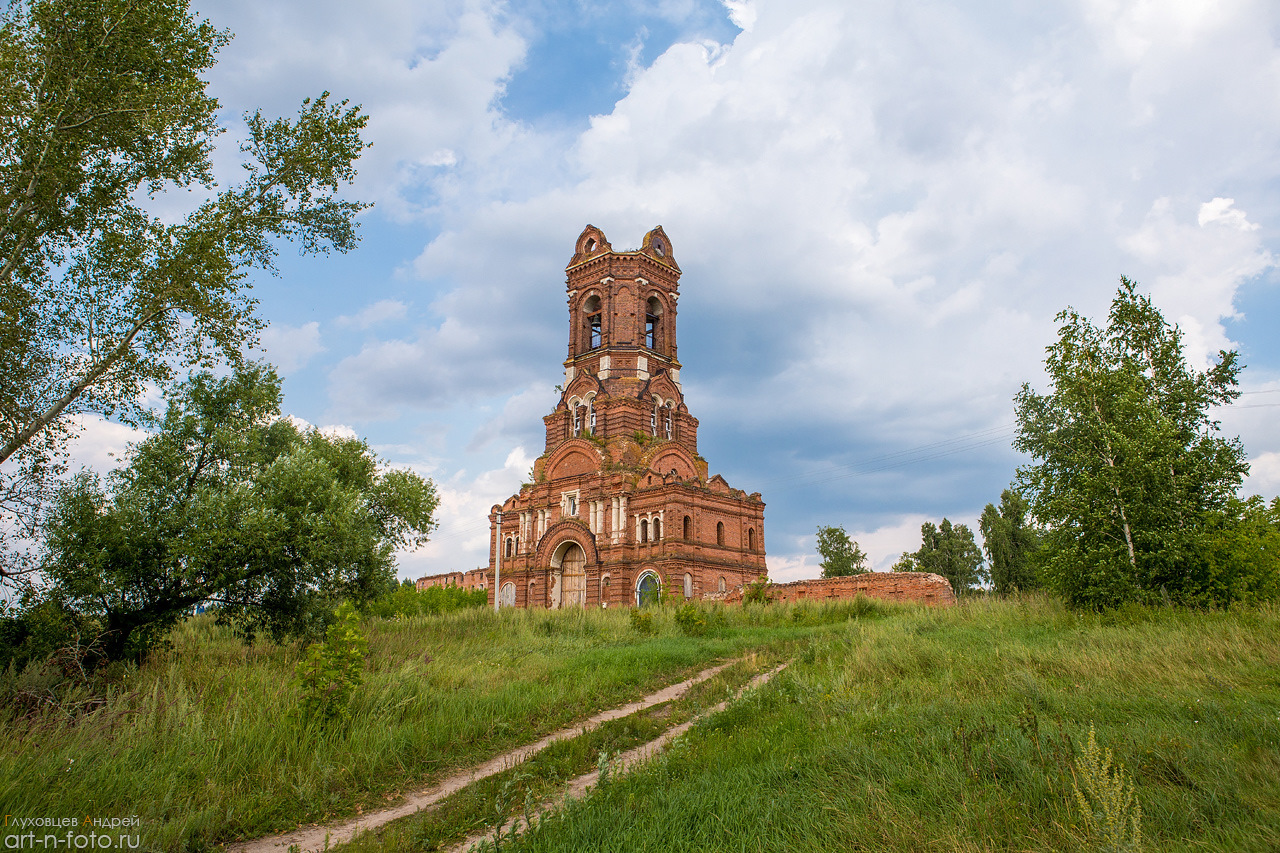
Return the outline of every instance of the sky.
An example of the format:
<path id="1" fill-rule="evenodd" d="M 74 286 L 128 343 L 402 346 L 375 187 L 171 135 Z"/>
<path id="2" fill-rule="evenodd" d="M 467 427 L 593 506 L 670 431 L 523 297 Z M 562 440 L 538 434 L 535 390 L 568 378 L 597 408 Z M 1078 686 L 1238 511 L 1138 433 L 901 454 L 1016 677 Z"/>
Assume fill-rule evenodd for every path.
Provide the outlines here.
<path id="1" fill-rule="evenodd" d="M 285 412 L 314 425 L 365 438 L 386 462 L 431 477 L 442 499 L 433 541 L 398 560 L 402 578 L 474 568 L 488 562 L 488 508 L 515 492 L 544 446 L 542 417 L 555 407 L 569 335 L 563 274 L 579 232 L 590 222 L 623 250 L 661 223 L 681 268 L 680 377 L 711 471 L 764 498 L 769 574 L 779 582 L 818 575 L 815 528 L 841 524 L 885 571 L 902 551 L 919 548 L 922 521 L 975 522 L 1028 461 L 1012 450 L 1015 395 L 1024 382 L 1047 391 L 1042 362 L 1060 311 L 1070 305 L 1101 323 L 1122 274 L 1134 279 L 1185 336 L 1189 361 L 1203 369 L 1220 348 L 1241 351 L 1241 400 L 1217 413 L 1226 434 L 1240 436 L 1252 467 L 1244 492 L 1276 496 L 1280 479 L 1280 6 L 1268 0 L 1111 0 L 899 3 L 876 0 L 651 0 L 647 2 L 422 0 L 213 0 L 193 8 L 235 36 L 208 77 L 228 130 L 214 155 L 219 175 L 234 180 L 245 111 L 293 114 L 303 98 L 327 91 L 364 107 L 370 145 L 347 197 L 370 202 L 357 251 L 318 259 L 282 246 L 278 275 L 252 278 L 261 316 L 269 322 L 261 347 L 285 377 Z M 134 436 L 127 428 L 86 416 L 76 458 L 101 469 Z"/>

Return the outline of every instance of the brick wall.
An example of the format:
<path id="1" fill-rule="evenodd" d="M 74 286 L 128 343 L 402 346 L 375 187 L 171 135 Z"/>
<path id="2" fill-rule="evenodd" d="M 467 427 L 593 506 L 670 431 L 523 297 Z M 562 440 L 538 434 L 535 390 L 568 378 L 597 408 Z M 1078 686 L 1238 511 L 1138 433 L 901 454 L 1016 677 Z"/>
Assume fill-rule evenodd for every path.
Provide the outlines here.
<path id="1" fill-rule="evenodd" d="M 886 573 L 872 572 L 853 576 L 805 580 L 788 583 L 771 585 L 768 590 L 775 601 L 842 599 L 854 598 L 859 594 L 886 600 L 909 601 L 933 605 L 955 605 L 956 598 L 949 582 L 940 575 L 920 572 L 900 572 Z M 742 602 L 742 589 L 737 589 L 726 595 L 725 601 L 733 603 Z"/>
<path id="2" fill-rule="evenodd" d="M 465 572 L 452 572 L 419 578 L 416 582 L 416 588 L 420 591 L 432 587 L 456 586 L 466 589 L 485 589 L 487 585 L 488 571 L 482 568 Z"/>

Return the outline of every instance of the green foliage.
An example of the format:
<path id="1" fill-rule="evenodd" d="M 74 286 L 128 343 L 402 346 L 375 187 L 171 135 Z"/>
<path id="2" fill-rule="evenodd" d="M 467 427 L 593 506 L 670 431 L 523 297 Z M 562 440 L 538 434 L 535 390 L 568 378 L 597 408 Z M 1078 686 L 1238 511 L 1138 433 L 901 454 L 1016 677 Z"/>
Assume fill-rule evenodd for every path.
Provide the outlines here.
<path id="1" fill-rule="evenodd" d="M 709 624 L 707 613 L 704 609 L 693 603 L 686 603 L 675 609 L 674 620 L 681 632 L 688 636 L 702 636 L 706 634 Z"/>
<path id="2" fill-rule="evenodd" d="M 630 609 L 630 625 L 637 632 L 645 636 L 652 636 L 655 632 L 655 624 L 654 611 L 646 607 L 636 607 Z"/>
<path id="3" fill-rule="evenodd" d="M 297 709 L 305 721 L 326 724 L 349 718 L 351 697 L 361 682 L 367 641 L 360 628 L 356 608 L 349 602 L 344 602 L 335 612 L 335 619 L 328 629 L 325 642 L 312 644 L 296 668 L 294 685 L 302 690 Z"/>
<path id="4" fill-rule="evenodd" d="M 821 557 L 822 577 L 827 578 L 860 574 L 870 571 L 867 556 L 849 536 L 842 526 L 818 526 L 817 531 L 817 551 Z"/>
<path id="5" fill-rule="evenodd" d="M 378 460 L 361 440 L 328 437 L 314 430 L 303 431 L 279 416 L 280 382 L 270 368 L 247 364 L 221 380 L 204 373 L 193 376 L 173 394 L 161 430 L 131 448 L 126 466 L 110 474 L 105 486 L 93 473 L 81 473 L 59 492 L 47 525 L 50 591 L 77 613 L 99 619 L 104 628 L 103 651 L 110 660 L 142 653 L 197 604 L 216 605 L 219 620 L 235 624 L 248 638 L 263 630 L 276 638 L 319 631 L 337 600 L 349 599 L 361 605 L 384 594 L 394 581 L 394 549 L 421 543 L 432 526 L 437 499 L 432 483 L 398 469 L 379 472 Z"/>
<path id="6" fill-rule="evenodd" d="M 1214 605 L 1248 604 L 1280 600 L 1280 498 L 1274 499 L 1269 506 L 1257 495 L 1245 500 L 1231 499 L 1224 508 L 1206 514 L 1196 554 L 1187 561 L 1195 567 L 1183 590 L 1183 597 L 1187 602 Z"/>
<path id="7" fill-rule="evenodd" d="M 1226 510 L 1247 469 L 1240 441 L 1221 438 L 1208 410 L 1237 398 L 1238 354 L 1222 351 L 1216 364 L 1203 373 L 1185 363 L 1181 334 L 1128 279 L 1122 278 L 1105 328 L 1099 328 L 1071 308 L 1058 314 L 1058 340 L 1048 348 L 1045 365 L 1052 388 L 1043 396 L 1025 384 L 1016 399 L 1018 426 L 1015 447 L 1037 461 L 1018 470 L 1019 487 L 1029 497 L 1031 514 L 1047 528 L 1043 572 L 1045 582 L 1075 606 L 1101 608 L 1129 601 L 1191 600 L 1210 585 L 1203 580 L 1202 539 L 1208 521 Z"/>
<path id="8" fill-rule="evenodd" d="M 367 602 L 361 609 L 362 614 L 384 618 L 401 618 L 425 615 L 434 615 L 464 608 L 486 606 L 487 594 L 485 590 L 468 590 L 453 586 L 435 586 L 419 591 L 412 580 L 403 580 L 395 589 L 383 596 Z"/>
<path id="9" fill-rule="evenodd" d="M 1136 798 L 1132 781 L 1127 775 L 1122 764 L 1114 765 L 1111 749 L 1101 750 L 1097 744 L 1094 727 L 1091 723 L 1085 746 L 1076 759 L 1073 771 L 1073 791 L 1081 823 L 1081 832 L 1086 842 L 1108 853 L 1138 853 L 1143 849 L 1141 824 L 1142 808 Z"/>
<path id="10" fill-rule="evenodd" d="M 972 532 L 964 525 L 953 525 L 945 517 L 937 527 L 931 522 L 924 523 L 921 529 L 922 547 L 913 554 L 904 556 L 894 567 L 895 571 L 909 570 L 934 573 L 940 575 L 948 580 L 957 596 L 971 593 L 985 578 L 981 554 L 975 542 Z M 911 570 L 905 567 L 909 565 L 914 566 Z M 904 562 L 909 556 L 910 562 Z"/>
<path id="11" fill-rule="evenodd" d="M 365 205 L 339 199 L 339 189 L 353 180 L 366 117 L 345 102 L 330 103 L 327 95 L 305 100 L 292 120 L 249 115 L 240 184 L 217 188 L 210 158 L 220 127 L 217 101 L 206 92 L 208 71 L 231 35 L 194 15 L 183 0 L 17 0 L 0 13 L 0 401 L 0 462 L 9 461 L 0 483 L 0 516 L 34 535 L 47 496 L 65 467 L 65 447 L 75 428 L 71 415 L 88 410 L 136 424 L 150 419 L 143 392 L 152 384 L 165 385 L 180 371 L 222 360 L 235 364 L 262 327 L 244 282 L 250 269 L 269 269 L 282 239 L 297 242 L 303 252 L 347 251 L 356 245 L 355 216 Z M 205 199 L 184 215 L 158 217 L 144 208 L 146 196 L 186 187 Z M 0 570 L 8 578 L 33 568 L 22 554 L 8 550 Z"/>
<path id="12" fill-rule="evenodd" d="M 774 601 L 770 590 L 771 582 L 766 576 L 762 575 L 755 582 L 745 585 L 743 598 L 744 604 L 766 605 Z"/>
<path id="13" fill-rule="evenodd" d="M 891 572 L 912 572 L 921 571 L 916 561 L 914 552 L 905 552 L 900 555 L 899 558 L 891 567 Z"/>
<path id="14" fill-rule="evenodd" d="M 992 503 L 985 506 L 979 524 L 990 570 L 991 581 L 997 594 L 1003 595 L 1036 589 L 1040 586 L 1035 560 L 1040 546 L 1040 532 L 1028 523 L 1027 515 L 1029 504 L 1014 490 L 1006 489 L 1002 492 L 999 510 Z"/>

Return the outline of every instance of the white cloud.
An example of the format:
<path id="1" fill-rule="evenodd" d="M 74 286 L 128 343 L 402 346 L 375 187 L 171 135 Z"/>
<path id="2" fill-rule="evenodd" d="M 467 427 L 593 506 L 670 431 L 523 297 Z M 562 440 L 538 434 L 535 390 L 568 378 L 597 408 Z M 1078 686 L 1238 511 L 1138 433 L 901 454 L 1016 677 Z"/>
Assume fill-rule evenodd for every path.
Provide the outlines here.
<path id="1" fill-rule="evenodd" d="M 439 505 L 435 516 L 440 526 L 429 542 L 415 551 L 397 552 L 399 575 L 405 579 L 454 571 L 467 571 L 487 564 L 489 553 L 489 513 L 492 506 L 503 502 L 518 489 L 520 483 L 526 479 L 533 460 L 522 447 L 516 447 L 507 456 L 502 467 L 484 472 L 469 480 L 462 471 L 448 480 L 436 482 Z"/>
<path id="2" fill-rule="evenodd" d="M 1234 199 L 1217 197 L 1201 205 L 1197 219 L 1198 224 L 1202 227 L 1210 223 L 1217 223 L 1240 230 L 1247 231 L 1257 230 L 1260 226 L 1256 223 L 1249 222 L 1245 212 L 1234 208 Z"/>
<path id="3" fill-rule="evenodd" d="M 734 25 L 743 30 L 749 32 L 754 26 L 758 13 L 755 3 L 750 0 L 722 0 L 722 4 L 728 12 L 730 19 Z"/>
<path id="4" fill-rule="evenodd" d="M 1270 451 L 1249 459 L 1250 472 L 1244 487 L 1245 494 L 1260 495 L 1268 499 L 1280 496 L 1280 452 Z"/>
<path id="5" fill-rule="evenodd" d="M 1148 286 L 1156 304 L 1169 320 L 1177 322 L 1185 334 L 1188 362 L 1202 369 L 1210 363 L 1211 352 L 1234 348 L 1220 321 L 1235 316 L 1234 299 L 1239 286 L 1275 265 L 1274 257 L 1264 246 L 1255 223 L 1250 223 L 1244 211 L 1234 208 L 1232 199 L 1216 198 L 1199 206 L 1196 225 L 1186 221 L 1190 212 L 1166 197 L 1155 200 L 1141 226 L 1122 243 L 1149 273 L 1142 283 Z"/>
<path id="6" fill-rule="evenodd" d="M 79 431 L 78 435 L 68 446 L 73 469 L 77 467 L 88 467 L 100 475 L 104 475 L 121 466 L 130 444 L 140 441 L 148 435 L 146 431 L 110 421 L 90 412 L 71 416 Z"/>
<path id="7" fill-rule="evenodd" d="M 424 249 L 405 269 L 429 287 L 429 325 L 345 351 L 328 379 L 333 420 L 377 427 L 379 419 L 421 419 L 469 430 L 436 462 L 453 491 L 449 512 L 487 514 L 487 504 L 448 474 L 519 442 L 540 429 L 538 389 L 558 380 L 566 331 L 561 270 L 584 223 L 600 225 L 621 249 L 661 222 L 684 270 L 680 320 L 682 378 L 713 470 L 770 470 L 801 452 L 816 468 L 863 448 L 915 446 L 1011 421 L 1013 395 L 1024 380 L 1037 384 L 1054 313 L 1069 304 L 1101 322 L 1122 272 L 1141 282 L 1185 333 L 1193 364 L 1230 343 L 1222 321 L 1235 315 L 1239 287 L 1272 269 L 1280 208 L 1274 152 L 1280 133 L 1280 54 L 1272 38 L 1280 10 L 1263 0 L 1175 4 L 1089 0 L 1081 4 L 1018 6 L 724 0 L 724 9 L 742 30 L 730 45 L 678 44 L 628 75 L 626 96 L 582 130 L 526 128 L 501 113 L 503 83 L 524 58 L 525 44 L 498 6 L 472 1 L 402 7 L 387 0 L 357 10 L 330 3 L 315 15 L 275 16 L 259 4 L 229 4 L 238 37 L 217 73 L 222 90 L 282 112 L 301 94 L 326 87 L 363 102 L 372 118 L 360 193 L 379 202 L 382 216 L 430 221 Z M 885 526 L 863 523 L 879 567 L 918 533 L 919 519 L 968 512 L 997 496 L 1012 470 L 967 471 L 957 456 L 875 494 Z M 781 573 L 808 564 L 803 531 L 770 529 L 770 563 Z M 1246 443 L 1256 459 L 1278 450 L 1274 427 L 1249 420 Z M 735 428 L 734 460 L 713 437 Z M 501 414 L 476 415 L 479 399 Z"/>
<path id="8" fill-rule="evenodd" d="M 287 375 L 304 367 L 316 355 L 326 350 L 321 341 L 319 323 L 314 321 L 298 326 L 292 326 L 281 323 L 272 323 L 261 334 L 260 349 L 275 366 L 282 375 Z"/>
<path id="9" fill-rule="evenodd" d="M 402 301 L 390 299 L 383 299 L 370 304 L 355 315 L 347 315 L 341 316 L 335 320 L 336 324 L 364 330 L 392 321 L 405 319 L 408 311 L 408 306 Z"/>

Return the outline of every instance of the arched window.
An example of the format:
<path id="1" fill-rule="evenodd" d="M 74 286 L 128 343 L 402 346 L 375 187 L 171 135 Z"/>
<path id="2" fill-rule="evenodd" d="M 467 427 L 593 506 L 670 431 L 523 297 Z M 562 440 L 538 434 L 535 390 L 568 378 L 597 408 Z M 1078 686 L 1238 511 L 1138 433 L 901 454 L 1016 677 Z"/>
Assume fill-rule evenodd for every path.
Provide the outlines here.
<path id="1" fill-rule="evenodd" d="M 660 582 L 656 573 L 650 570 L 643 572 L 637 581 L 636 590 L 636 604 L 641 607 L 655 605 L 659 602 L 660 590 Z"/>
<path id="2" fill-rule="evenodd" d="M 535 591 L 536 580 L 529 580 L 527 591 L 526 606 L 529 607 L 533 607 L 536 600 Z"/>
<path id="3" fill-rule="evenodd" d="M 593 406 L 591 407 L 589 417 L 589 428 L 592 435 L 596 435 L 596 424 L 597 426 L 596 413 Z"/>
<path id="4" fill-rule="evenodd" d="M 575 404 L 572 409 L 573 413 L 573 435 L 581 435 L 582 417 L 582 408 Z"/>
<path id="5" fill-rule="evenodd" d="M 586 299 L 583 305 L 583 311 L 585 316 L 589 348 L 594 350 L 602 345 L 602 323 L 601 300 L 598 295 L 593 294 Z"/>
<path id="6" fill-rule="evenodd" d="M 687 599 L 692 597 L 693 591 L 693 579 L 691 573 L 684 573 L 684 597 Z"/>
<path id="7" fill-rule="evenodd" d="M 690 516 L 686 515 L 683 519 L 683 539 L 687 541 L 692 538 L 692 521 Z"/>
<path id="8" fill-rule="evenodd" d="M 717 589 L 718 587 L 718 592 L 722 593 L 726 592 L 727 585 L 726 584 L 726 580 L 723 576 L 718 579 Z"/>
<path id="9" fill-rule="evenodd" d="M 660 339 L 659 326 L 662 313 L 662 302 L 656 297 L 651 297 L 646 301 L 645 345 L 652 350 L 657 350 Z"/>
<path id="10" fill-rule="evenodd" d="M 654 410 L 651 414 L 651 421 L 650 425 L 651 429 L 651 434 L 656 437 L 658 435 L 657 420 L 657 407 L 656 404 Z"/>
<path id="11" fill-rule="evenodd" d="M 721 546 L 725 545 L 725 531 L 723 522 L 717 522 L 716 537 L 717 545 Z"/>
<path id="12" fill-rule="evenodd" d="M 748 549 L 752 551 L 756 550 L 755 535 L 754 528 L 748 528 Z"/>
<path id="13" fill-rule="evenodd" d="M 673 436 L 672 423 L 672 412 L 671 405 L 669 402 L 664 412 L 665 422 L 665 428 L 666 438 L 670 440 Z"/>
<path id="14" fill-rule="evenodd" d="M 656 542 L 660 540 L 662 532 L 661 527 L 661 520 L 658 518 L 654 518 L 652 522 L 652 539 Z"/>
<path id="15" fill-rule="evenodd" d="M 640 542 L 643 543 L 648 541 L 648 521 L 642 519 L 640 522 Z"/>
<path id="16" fill-rule="evenodd" d="M 508 536 L 505 540 L 505 551 L 504 556 L 508 558 L 513 557 L 513 539 Z"/>

